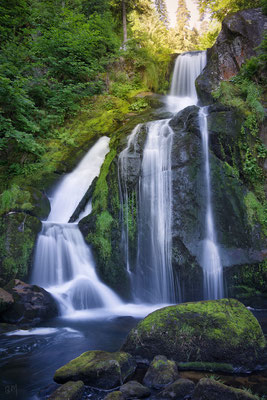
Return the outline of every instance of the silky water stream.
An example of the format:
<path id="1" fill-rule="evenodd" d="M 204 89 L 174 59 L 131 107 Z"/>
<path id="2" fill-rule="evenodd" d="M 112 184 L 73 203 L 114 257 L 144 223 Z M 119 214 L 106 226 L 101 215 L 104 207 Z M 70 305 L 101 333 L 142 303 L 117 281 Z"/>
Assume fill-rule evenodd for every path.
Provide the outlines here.
<path id="1" fill-rule="evenodd" d="M 32 329 L 9 332 L 0 336 L 0 346 L 1 358 L 0 365 L 2 382 L 0 398 L 25 400 L 36 399 L 44 399 L 56 386 L 53 382 L 53 375 L 56 369 L 87 350 L 100 349 L 110 351 L 117 351 L 127 334 L 137 321 L 155 309 L 180 300 L 179 283 L 173 281 L 171 259 L 172 235 L 171 231 L 172 217 L 171 154 L 173 132 L 166 119 L 147 123 L 136 127 L 128 139 L 128 145 L 119 157 L 119 170 L 122 211 L 121 221 L 127 221 L 122 214 L 127 213 L 129 197 L 127 188 L 128 166 L 130 158 L 134 156 L 139 133 L 144 127 L 148 133 L 143 153 L 138 190 L 139 227 L 138 236 L 138 252 L 134 267 L 129 256 L 129 231 L 127 223 L 122 224 L 122 241 L 125 253 L 125 267 L 129 273 L 132 285 L 134 304 L 126 304 L 98 278 L 90 248 L 85 242 L 78 228 L 78 223 L 68 223 L 70 218 L 93 180 L 98 175 L 108 149 L 109 138 L 102 137 L 89 151 L 72 173 L 66 175 L 59 184 L 51 197 L 51 212 L 47 220 L 43 222 L 43 227 L 37 241 L 32 281 L 46 288 L 56 299 L 59 305 L 60 317 Z M 199 118 L 203 139 L 203 149 L 205 168 L 205 182 L 207 194 L 206 223 L 206 238 L 203 253 L 203 267 L 206 293 L 208 298 L 218 298 L 223 296 L 221 269 L 212 214 L 212 205 L 208 150 L 208 141 L 205 110 L 200 110 Z M 205 51 L 181 55 L 176 61 L 170 94 L 165 99 L 166 110 L 174 114 L 189 105 L 198 104 L 194 81 L 204 67 L 206 60 Z M 102 399 L 107 393 L 88 391 L 85 398 Z M 204 267 L 206 250 L 212 251 L 215 267 L 207 263 Z M 91 207 L 90 202 L 78 219 L 90 213 Z"/>

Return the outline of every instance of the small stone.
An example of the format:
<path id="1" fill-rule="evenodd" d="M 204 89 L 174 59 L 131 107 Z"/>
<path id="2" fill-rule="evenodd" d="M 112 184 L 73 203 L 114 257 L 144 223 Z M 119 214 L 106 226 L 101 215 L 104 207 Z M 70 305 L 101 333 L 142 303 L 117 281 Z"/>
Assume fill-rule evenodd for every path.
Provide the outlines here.
<path id="1" fill-rule="evenodd" d="M 149 389 L 138 382 L 136 381 L 130 381 L 125 384 L 121 386 L 120 390 L 122 393 L 125 399 L 134 399 L 145 398 L 149 396 L 151 392 L 150 391 Z"/>
<path id="2" fill-rule="evenodd" d="M 136 366 L 136 362 L 130 354 L 123 352 L 116 352 L 112 353 L 103 351 L 89 351 L 82 354 L 57 370 L 54 376 L 54 380 L 58 383 L 64 383 L 70 380 L 76 381 L 77 380 L 82 380 L 85 384 L 104 389 L 112 389 L 122 384 L 135 370 Z"/>
<path id="3" fill-rule="evenodd" d="M 105 400 L 123 400 L 125 399 L 122 393 L 123 392 L 118 391 L 114 391 L 114 392 L 108 394 L 104 399 Z"/>
<path id="4" fill-rule="evenodd" d="M 176 381 L 168 386 L 155 397 L 162 400 L 173 399 L 178 400 L 182 400 L 187 396 L 191 396 L 194 390 L 195 386 L 193 382 L 191 380 L 187 379 L 183 379 L 181 378 Z"/>
<path id="5" fill-rule="evenodd" d="M 69 381 L 63 385 L 58 388 L 48 399 L 49 400 L 78 400 L 82 399 L 82 397 L 84 390 L 84 384 L 82 381 L 72 382 L 74 381 Z"/>
<path id="6" fill-rule="evenodd" d="M 159 355 L 153 358 L 153 360 L 150 365 L 146 374 L 143 381 L 146 386 L 156 389 L 160 389 L 174 382 L 179 377 L 177 367 L 175 362 L 167 359 L 165 356 Z"/>
<path id="7" fill-rule="evenodd" d="M 259 398 L 250 393 L 243 390 L 230 387 L 219 382 L 208 378 L 202 378 L 198 383 L 195 389 L 192 399 L 195 400 L 238 400 L 256 400 Z"/>

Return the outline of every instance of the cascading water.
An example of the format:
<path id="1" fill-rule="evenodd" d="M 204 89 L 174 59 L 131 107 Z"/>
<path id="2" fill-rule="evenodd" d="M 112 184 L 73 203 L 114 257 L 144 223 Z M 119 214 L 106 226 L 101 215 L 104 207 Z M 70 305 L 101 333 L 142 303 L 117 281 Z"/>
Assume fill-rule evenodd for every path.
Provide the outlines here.
<path id="1" fill-rule="evenodd" d="M 211 183 L 210 174 L 209 151 L 208 129 L 206 108 L 201 108 L 199 112 L 199 119 L 202 138 L 204 159 L 205 182 L 206 188 L 206 213 L 205 218 L 206 236 L 203 242 L 202 265 L 204 276 L 204 298 L 209 299 L 218 299 L 223 297 L 223 271 L 220 259 L 219 251 L 216 242 L 216 236 L 214 226 L 211 197 Z"/>
<path id="2" fill-rule="evenodd" d="M 42 230 L 37 240 L 32 281 L 48 290 L 58 300 L 62 314 L 68 314 L 76 310 L 100 307 L 113 307 L 121 304 L 120 299 L 105 285 L 99 279 L 95 271 L 94 261 L 90 249 L 86 244 L 78 227 L 78 223 L 67 223 L 95 177 L 99 175 L 100 169 L 109 148 L 109 138 L 103 136 L 89 151 L 76 168 L 64 178 L 57 188 L 51 201 L 51 211 L 47 220 L 43 222 Z M 90 211 L 90 205 L 83 214 Z"/>
<path id="3" fill-rule="evenodd" d="M 121 207 L 124 213 L 122 220 L 122 232 L 124 248 L 127 262 L 127 269 L 130 273 L 134 297 L 136 302 L 162 303 L 171 303 L 181 300 L 179 283 L 174 280 L 172 265 L 172 183 L 171 156 L 173 131 L 169 125 L 169 120 L 161 120 L 145 124 L 147 135 L 142 160 L 140 177 L 136 195 L 138 210 L 137 255 L 135 264 L 130 266 L 128 237 L 129 237 L 127 218 L 129 196 L 127 186 L 129 159 L 136 156 L 136 146 L 137 138 L 140 133 L 140 126 L 135 128 L 129 137 L 126 149 L 120 154 L 119 171 L 121 194 Z M 197 77 L 205 66 L 206 58 L 206 52 L 192 52 L 179 56 L 176 62 L 173 76 L 171 92 L 166 99 L 168 110 L 172 112 L 178 112 L 187 106 L 197 104 L 197 96 L 194 83 Z"/>

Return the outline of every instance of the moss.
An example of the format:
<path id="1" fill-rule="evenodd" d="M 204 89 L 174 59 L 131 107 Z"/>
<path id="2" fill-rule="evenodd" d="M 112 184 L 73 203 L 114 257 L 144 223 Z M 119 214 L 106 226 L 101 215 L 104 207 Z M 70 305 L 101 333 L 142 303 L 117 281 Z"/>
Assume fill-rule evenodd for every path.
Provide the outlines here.
<path id="1" fill-rule="evenodd" d="M 204 301 L 193 303 L 185 303 L 160 309 L 152 313 L 139 323 L 137 327 L 131 331 L 122 350 L 153 357 L 154 351 L 163 354 L 180 362 L 196 361 L 207 362 L 239 363 L 249 364 L 251 358 L 259 356 L 265 345 L 265 339 L 259 324 L 253 315 L 244 305 L 233 299 L 221 299 L 223 300 Z"/>
<path id="2" fill-rule="evenodd" d="M 36 236 L 42 227 L 40 221 L 36 218 L 23 213 L 13 213 L 1 218 L 0 223 L 0 267 L 1 265 L 0 273 L 1 277 L 4 281 L 6 283 L 13 278 L 24 279 L 28 276 Z"/>
<path id="3" fill-rule="evenodd" d="M 265 236 L 267 235 L 267 204 L 265 201 L 265 206 L 260 203 L 252 192 L 248 192 L 245 197 L 244 199 L 247 210 L 248 219 L 251 226 L 254 227 L 255 224 L 260 223 L 262 229 Z"/>
<path id="4" fill-rule="evenodd" d="M 57 400 L 68 399 L 72 400 L 77 399 L 83 398 L 82 397 L 84 390 L 84 383 L 81 381 L 74 382 L 70 381 L 61 386 L 54 392 L 52 394 L 49 398 L 51 400 Z"/>
<path id="5" fill-rule="evenodd" d="M 59 383 L 64 383 L 71 379 L 76 381 L 80 379 L 85 383 L 98 387 L 109 388 L 116 386 L 124 380 L 124 378 L 134 371 L 135 367 L 135 363 L 129 354 L 122 352 L 111 353 L 102 351 L 89 351 L 82 354 L 57 370 L 54 376 L 54 380 Z"/>
<path id="6" fill-rule="evenodd" d="M 103 399 L 106 400 L 124 400 L 124 397 L 122 393 L 123 392 L 117 391 L 110 393 Z"/>
<path id="7" fill-rule="evenodd" d="M 213 362 L 215 363 L 205 362 L 181 362 L 179 363 L 178 364 L 178 369 L 183 370 L 194 370 L 209 371 L 214 372 L 218 371 L 222 372 L 233 373 L 234 369 L 232 365 L 227 363 L 219 363 Z"/>

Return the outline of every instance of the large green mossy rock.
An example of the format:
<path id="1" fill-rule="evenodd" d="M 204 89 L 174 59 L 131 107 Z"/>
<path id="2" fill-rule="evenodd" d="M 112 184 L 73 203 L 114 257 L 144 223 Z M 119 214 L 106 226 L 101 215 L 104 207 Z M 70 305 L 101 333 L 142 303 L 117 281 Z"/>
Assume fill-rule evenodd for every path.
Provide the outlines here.
<path id="1" fill-rule="evenodd" d="M 116 387 L 125 382 L 126 378 L 133 374 L 136 368 L 136 364 L 132 356 L 124 352 L 118 352 L 112 353 L 101 351 L 89 351 L 82 354 L 57 370 L 54 376 L 54 380 L 58 383 L 64 383 L 70 380 L 74 381 L 81 380 L 86 384 L 92 386 L 105 389 L 111 389 Z"/>
<path id="2" fill-rule="evenodd" d="M 150 314 L 131 331 L 122 347 L 123 351 L 150 359 L 159 353 L 178 362 L 198 361 L 220 363 L 230 363 L 234 365 L 252 368 L 266 345 L 264 335 L 258 322 L 251 312 L 242 304 L 238 301 L 233 299 L 223 299 L 221 300 L 205 301 L 181 304 L 160 309 Z"/>

